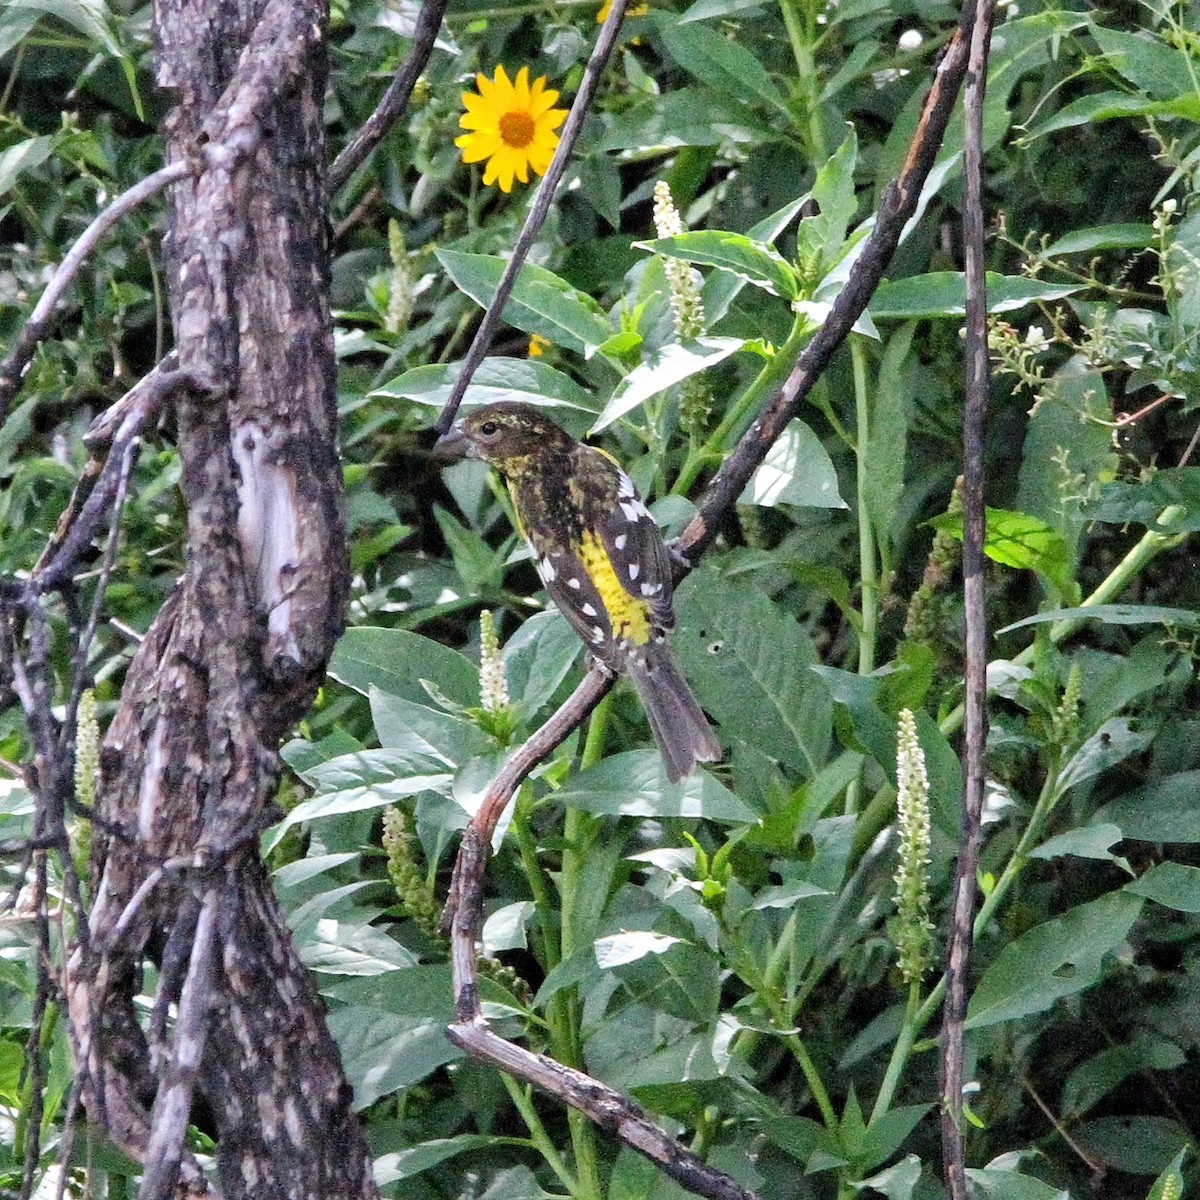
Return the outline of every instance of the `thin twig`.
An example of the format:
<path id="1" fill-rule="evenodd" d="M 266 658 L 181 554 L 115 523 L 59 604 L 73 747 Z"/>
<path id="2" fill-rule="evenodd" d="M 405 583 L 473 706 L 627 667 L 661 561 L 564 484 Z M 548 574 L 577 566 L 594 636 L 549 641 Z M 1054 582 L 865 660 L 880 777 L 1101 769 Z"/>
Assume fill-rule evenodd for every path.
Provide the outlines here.
<path id="1" fill-rule="evenodd" d="M 449 0 L 425 0 L 421 7 L 413 32 L 410 52 L 374 111 L 351 141 L 336 158 L 329 172 L 330 195 L 337 193 L 405 111 L 413 89 L 431 54 Z"/>
<path id="2" fill-rule="evenodd" d="M 585 69 L 581 84 L 562 129 L 560 140 L 550 164 L 539 186 L 528 214 L 497 286 L 495 294 L 480 323 L 436 426 L 438 433 L 444 433 L 450 428 L 471 379 L 487 353 L 520 270 L 553 202 L 555 192 L 568 163 L 617 40 L 628 0 L 613 0 Z"/>
<path id="3" fill-rule="evenodd" d="M 190 163 L 182 160 L 164 167 L 143 179 L 116 198 L 96 217 L 72 246 L 54 274 L 22 330 L 14 347 L 0 368 L 0 421 L 5 417 L 9 404 L 19 388 L 22 376 L 38 344 L 48 331 L 53 311 L 73 278 L 100 240 L 120 218 L 158 192 L 189 175 L 194 170 Z"/>
<path id="4" fill-rule="evenodd" d="M 164 1070 L 151 1115 L 151 1130 L 145 1154 L 145 1168 L 138 1200 L 164 1200 L 176 1187 L 183 1155 L 184 1140 L 194 1087 L 205 1044 L 205 1021 L 210 999 L 217 919 L 223 887 L 220 880 L 212 880 L 207 884 L 192 940 L 189 967 L 181 992 L 169 1059 Z"/>
<path id="5" fill-rule="evenodd" d="M 964 809 L 952 899 L 941 1044 L 942 1141 L 944 1178 L 952 1200 L 968 1200 L 961 1104 L 964 1075 L 963 1041 L 985 771 L 987 630 L 984 599 L 985 537 L 984 474 L 984 426 L 990 382 L 987 339 L 987 304 L 985 282 L 982 162 L 983 113 L 989 45 L 997 0 L 967 0 L 975 4 L 975 27 L 972 31 L 965 97 L 966 133 L 964 155 L 966 192 L 963 218 L 966 292 L 966 394 L 963 424 L 963 582 L 965 637 Z"/>

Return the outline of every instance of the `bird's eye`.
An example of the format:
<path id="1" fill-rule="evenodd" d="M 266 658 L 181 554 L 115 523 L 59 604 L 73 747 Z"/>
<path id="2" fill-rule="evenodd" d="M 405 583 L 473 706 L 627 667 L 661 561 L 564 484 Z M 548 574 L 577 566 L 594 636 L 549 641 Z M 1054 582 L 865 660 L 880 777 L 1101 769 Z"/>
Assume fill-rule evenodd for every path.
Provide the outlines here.
<path id="1" fill-rule="evenodd" d="M 488 437 L 495 435 L 498 431 L 499 427 L 498 422 L 491 420 L 487 420 L 480 427 L 481 434 Z"/>

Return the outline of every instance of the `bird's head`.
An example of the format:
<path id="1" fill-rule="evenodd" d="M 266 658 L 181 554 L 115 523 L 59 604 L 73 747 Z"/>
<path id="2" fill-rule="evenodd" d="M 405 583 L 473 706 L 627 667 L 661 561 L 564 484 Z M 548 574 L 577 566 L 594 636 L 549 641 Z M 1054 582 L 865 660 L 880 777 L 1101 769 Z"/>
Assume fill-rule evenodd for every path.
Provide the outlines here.
<path id="1" fill-rule="evenodd" d="M 481 459 L 506 474 L 519 473 L 520 465 L 533 457 L 554 450 L 569 450 L 573 444 L 571 436 L 535 406 L 517 402 L 499 402 L 475 410 L 464 417 L 435 443 L 434 455 L 448 459 L 466 456 Z"/>

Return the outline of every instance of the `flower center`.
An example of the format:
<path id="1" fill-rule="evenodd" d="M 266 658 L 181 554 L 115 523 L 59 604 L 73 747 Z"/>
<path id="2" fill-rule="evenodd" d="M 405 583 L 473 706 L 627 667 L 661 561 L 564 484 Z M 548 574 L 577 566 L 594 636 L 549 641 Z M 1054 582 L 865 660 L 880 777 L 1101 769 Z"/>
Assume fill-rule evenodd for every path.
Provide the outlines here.
<path id="1" fill-rule="evenodd" d="M 499 133 L 505 144 L 512 148 L 519 149 L 526 147 L 533 141 L 536 130 L 535 122 L 527 111 L 511 111 L 502 115 L 499 121 Z"/>

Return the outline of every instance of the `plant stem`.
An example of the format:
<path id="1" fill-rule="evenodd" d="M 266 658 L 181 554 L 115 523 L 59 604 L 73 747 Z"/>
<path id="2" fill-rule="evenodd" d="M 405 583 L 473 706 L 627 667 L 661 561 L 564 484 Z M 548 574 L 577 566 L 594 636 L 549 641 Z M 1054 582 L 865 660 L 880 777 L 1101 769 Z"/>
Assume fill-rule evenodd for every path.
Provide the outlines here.
<path id="1" fill-rule="evenodd" d="M 897 1086 L 913 1046 L 918 1027 L 917 1018 L 920 1007 L 920 981 L 913 981 L 910 985 L 903 1023 L 892 1052 L 885 1075 L 868 1123 L 869 1127 L 889 1111 Z"/>
<path id="2" fill-rule="evenodd" d="M 743 420 L 748 414 L 761 408 L 766 397 L 783 385 L 800 351 L 811 335 L 811 325 L 806 317 L 797 315 L 787 340 L 774 354 L 729 410 L 698 451 L 689 455 L 670 494 L 686 496 L 706 462 L 722 458 L 726 438 Z"/>
<path id="3" fill-rule="evenodd" d="M 812 43 L 809 31 L 802 24 L 795 0 L 781 0 L 781 10 L 797 70 L 796 77 L 800 90 L 806 124 L 806 148 L 814 165 L 823 164 L 829 156 L 821 120 L 817 70 L 812 52 Z"/>
<path id="4" fill-rule="evenodd" d="M 860 573 L 862 626 L 859 635 L 859 656 L 858 673 L 865 676 L 874 671 L 879 601 L 879 576 L 874 531 L 867 500 L 867 459 L 870 441 L 871 424 L 870 399 L 866 355 L 860 334 L 849 338 L 852 359 L 856 409 L 856 429 L 855 450 L 857 480 L 856 484 Z"/>
<path id="5" fill-rule="evenodd" d="M 537 1114 L 533 1104 L 530 1090 L 506 1073 L 500 1071 L 500 1079 L 529 1131 L 532 1142 L 559 1179 L 573 1197 L 582 1198 L 578 1181 L 573 1177 Z"/>

